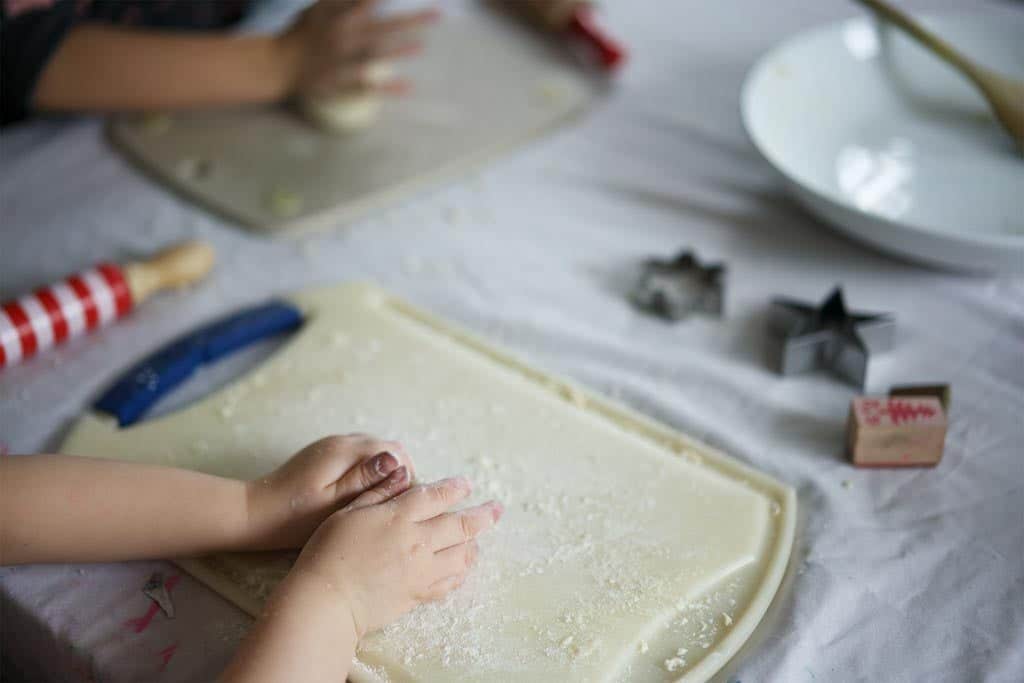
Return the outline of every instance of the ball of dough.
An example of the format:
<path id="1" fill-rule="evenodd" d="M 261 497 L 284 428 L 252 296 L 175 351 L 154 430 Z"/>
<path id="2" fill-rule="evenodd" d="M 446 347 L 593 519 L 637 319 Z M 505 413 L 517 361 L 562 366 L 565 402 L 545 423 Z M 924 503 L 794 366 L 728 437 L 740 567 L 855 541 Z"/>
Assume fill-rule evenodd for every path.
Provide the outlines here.
<path id="1" fill-rule="evenodd" d="M 378 120 L 381 109 L 381 100 L 379 94 L 372 92 L 360 92 L 329 98 L 307 98 L 302 105 L 303 112 L 315 124 L 325 131 L 338 134 L 346 134 L 358 132 L 367 128 Z M 371 86 L 382 84 L 393 78 L 393 67 L 387 62 L 377 62 L 368 66 L 364 75 L 366 82 Z"/>
<path id="2" fill-rule="evenodd" d="M 358 132 L 372 125 L 379 117 L 381 105 L 379 96 L 372 94 L 361 94 L 328 99 L 308 98 L 303 104 L 303 112 L 316 125 L 327 132 L 341 134 Z"/>

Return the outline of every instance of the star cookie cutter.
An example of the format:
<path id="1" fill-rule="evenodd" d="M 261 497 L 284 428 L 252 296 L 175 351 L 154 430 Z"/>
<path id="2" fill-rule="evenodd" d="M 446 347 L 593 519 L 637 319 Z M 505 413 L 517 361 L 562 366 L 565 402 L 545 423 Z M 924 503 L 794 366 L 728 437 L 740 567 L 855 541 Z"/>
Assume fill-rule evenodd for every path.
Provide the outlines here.
<path id="1" fill-rule="evenodd" d="M 774 369 L 782 375 L 791 375 L 824 368 L 851 385 L 864 388 L 871 354 L 883 352 L 891 348 L 894 340 L 895 318 L 889 314 L 847 311 L 841 287 L 836 287 L 820 305 L 814 306 L 787 298 L 773 298 L 769 315 L 769 330 L 773 343 L 770 348 Z"/>

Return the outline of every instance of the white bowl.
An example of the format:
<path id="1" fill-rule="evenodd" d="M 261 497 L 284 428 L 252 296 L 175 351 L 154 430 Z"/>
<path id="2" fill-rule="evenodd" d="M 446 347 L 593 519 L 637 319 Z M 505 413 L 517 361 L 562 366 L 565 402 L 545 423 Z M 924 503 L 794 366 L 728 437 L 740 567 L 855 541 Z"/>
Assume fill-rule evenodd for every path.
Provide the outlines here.
<path id="1" fill-rule="evenodd" d="M 989 111 L 986 102 L 965 78 L 899 32 L 865 16 L 799 35 L 774 48 L 753 67 L 744 84 L 742 103 L 743 124 L 762 155 L 782 173 L 795 197 L 813 212 L 846 233 L 880 249 L 917 261 L 962 270 L 1024 272 L 1024 160 Z M 970 15 L 951 15 L 922 19 L 924 23 L 976 61 L 1024 81 L 1024 11 L 1002 10 Z"/>

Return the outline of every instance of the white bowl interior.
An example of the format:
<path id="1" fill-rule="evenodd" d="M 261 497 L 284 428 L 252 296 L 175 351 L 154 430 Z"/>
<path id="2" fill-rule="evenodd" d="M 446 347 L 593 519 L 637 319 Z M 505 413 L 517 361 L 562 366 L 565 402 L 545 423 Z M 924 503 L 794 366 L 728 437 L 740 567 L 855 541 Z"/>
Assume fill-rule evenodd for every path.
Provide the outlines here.
<path id="1" fill-rule="evenodd" d="M 744 91 L 744 121 L 758 149 L 801 191 L 813 194 L 808 205 L 828 202 L 852 217 L 842 226 L 849 232 L 864 232 L 864 218 L 872 219 L 890 230 L 902 230 L 890 248 L 916 257 L 921 248 L 930 259 L 956 264 L 955 260 L 931 254 L 919 239 L 937 238 L 947 250 L 958 242 L 985 250 L 1019 250 L 1024 265 L 1024 160 L 990 113 L 986 102 L 964 77 L 899 32 L 864 16 L 795 37 L 767 54 L 751 72 Z M 924 23 L 972 58 L 993 69 L 1024 80 L 1024 11 L 1002 11 L 923 19 Z M 876 227 L 870 241 L 886 238 Z"/>

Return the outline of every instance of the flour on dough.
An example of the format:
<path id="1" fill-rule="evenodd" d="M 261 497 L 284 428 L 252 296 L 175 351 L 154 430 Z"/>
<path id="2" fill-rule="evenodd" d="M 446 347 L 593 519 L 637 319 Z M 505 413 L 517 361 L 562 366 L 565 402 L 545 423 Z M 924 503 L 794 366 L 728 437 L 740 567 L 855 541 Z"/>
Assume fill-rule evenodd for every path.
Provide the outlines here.
<path id="1" fill-rule="evenodd" d="M 302 103 L 303 113 L 315 124 L 326 132 L 338 134 L 350 134 L 366 129 L 378 120 L 381 109 L 381 96 L 371 90 L 327 98 L 306 98 Z M 389 62 L 376 62 L 367 67 L 364 77 L 367 84 L 371 87 L 385 83 L 394 77 L 394 69 Z"/>

